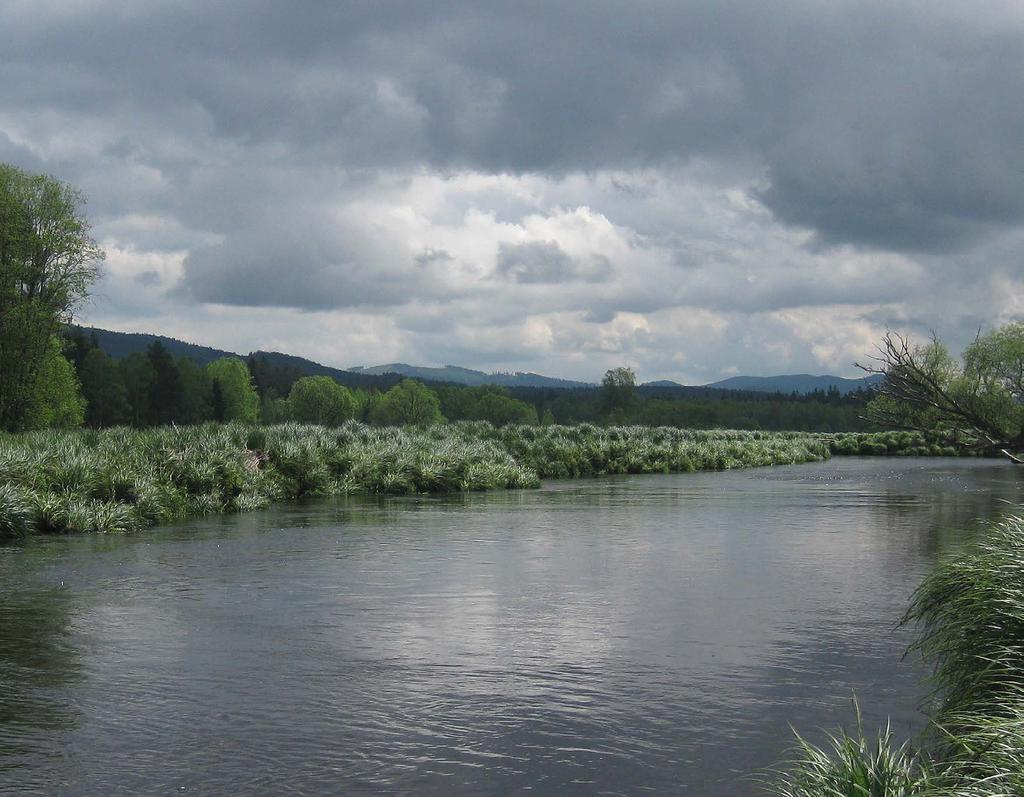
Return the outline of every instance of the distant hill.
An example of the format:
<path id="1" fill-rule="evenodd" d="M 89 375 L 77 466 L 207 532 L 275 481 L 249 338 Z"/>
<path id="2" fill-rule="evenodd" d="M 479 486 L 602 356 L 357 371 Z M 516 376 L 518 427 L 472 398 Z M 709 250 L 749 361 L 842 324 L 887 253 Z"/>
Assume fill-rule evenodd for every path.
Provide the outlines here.
<path id="1" fill-rule="evenodd" d="M 428 381 L 452 383 L 474 386 L 489 384 L 511 387 L 578 388 L 594 387 L 593 383 L 588 383 L 545 376 L 527 372 L 503 373 L 489 373 L 451 365 L 440 367 L 415 366 L 403 363 L 392 363 L 369 367 L 355 367 L 348 370 L 353 373 L 372 375 L 398 374 L 402 376 Z"/>
<path id="2" fill-rule="evenodd" d="M 490 384 L 514 388 L 593 389 L 596 384 L 545 376 L 529 372 L 491 373 L 450 365 L 442 367 L 428 367 L 397 363 L 346 369 L 333 368 L 301 357 L 277 352 L 256 351 L 252 354 L 264 357 L 273 365 L 294 369 L 305 375 L 326 375 L 349 387 L 374 387 L 386 389 L 404 377 L 433 382 L 476 386 Z M 670 380 L 660 380 L 644 383 L 641 387 L 642 392 L 661 396 L 712 395 L 719 391 L 791 394 L 804 394 L 834 386 L 844 394 L 876 384 L 883 378 L 877 375 L 859 379 L 849 379 L 829 375 L 819 376 L 798 374 L 769 377 L 737 376 L 699 387 L 684 386 Z M 87 336 L 95 335 L 101 349 L 116 359 L 143 352 L 155 341 L 161 342 L 173 356 L 189 358 L 201 366 L 224 356 L 247 357 L 237 353 L 186 342 L 169 337 L 144 333 L 124 333 L 90 327 L 73 327 Z"/>
<path id="3" fill-rule="evenodd" d="M 766 377 L 758 377 L 740 376 L 732 377 L 706 385 L 705 387 L 726 390 L 764 392 L 788 394 L 792 393 L 805 394 L 818 390 L 826 392 L 833 386 L 843 394 L 854 392 L 858 389 L 867 389 L 879 383 L 884 378 L 876 375 L 855 379 L 851 379 L 828 375 L 819 376 L 803 374 Z"/>
<path id="4" fill-rule="evenodd" d="M 189 343 L 169 337 L 144 333 L 124 333 L 89 327 L 76 326 L 71 329 L 81 331 L 87 338 L 95 334 L 100 349 L 117 360 L 135 353 L 144 352 L 153 342 L 160 341 L 173 357 L 187 357 L 201 366 L 225 356 L 242 356 L 235 353 L 196 344 Z"/>
<path id="5" fill-rule="evenodd" d="M 204 365 L 222 357 L 238 357 L 245 359 L 245 355 L 186 342 L 170 337 L 144 333 L 125 333 L 90 327 L 71 327 L 80 331 L 87 337 L 95 335 L 100 348 L 110 356 L 119 359 L 137 353 L 144 353 L 153 342 L 158 341 L 175 357 L 185 357 L 200 365 Z M 387 388 L 399 381 L 397 377 L 383 377 L 356 373 L 323 365 L 301 357 L 275 352 L 256 351 L 251 354 L 262 357 L 275 366 L 295 368 L 303 375 L 326 375 L 349 387 L 370 387 Z"/>

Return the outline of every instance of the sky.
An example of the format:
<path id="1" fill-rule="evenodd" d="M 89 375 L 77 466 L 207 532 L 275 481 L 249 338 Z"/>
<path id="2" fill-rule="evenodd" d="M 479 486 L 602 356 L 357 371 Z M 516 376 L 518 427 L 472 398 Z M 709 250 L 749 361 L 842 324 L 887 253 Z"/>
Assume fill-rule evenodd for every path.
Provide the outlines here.
<path id="1" fill-rule="evenodd" d="M 854 377 L 887 329 L 923 340 L 933 331 L 958 351 L 980 331 L 1024 318 L 1024 17 L 1021 2 L 867 1 L 508 0 L 504 2 L 177 0 L 5 0 L 0 6 L 0 161 L 52 175 L 82 188 L 94 236 L 107 253 L 104 275 L 78 319 L 102 328 L 158 333 L 234 351 L 278 350 L 341 367 L 394 362 L 536 372 L 596 382 L 607 368 L 629 364 L 641 378 L 700 384 L 737 374 L 828 373 Z"/>

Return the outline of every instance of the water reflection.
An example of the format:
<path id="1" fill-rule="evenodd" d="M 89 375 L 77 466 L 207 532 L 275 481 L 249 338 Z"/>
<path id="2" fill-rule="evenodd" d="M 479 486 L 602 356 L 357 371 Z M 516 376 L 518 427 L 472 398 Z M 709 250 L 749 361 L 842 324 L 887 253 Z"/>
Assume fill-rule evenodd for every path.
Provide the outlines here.
<path id="1" fill-rule="evenodd" d="M 60 734 L 74 729 L 83 718 L 68 694 L 68 688 L 80 678 L 80 650 L 69 640 L 73 600 L 67 592 L 59 587 L 48 587 L 4 580 L 0 585 L 0 772 L 59 757 L 61 753 L 59 742 Z"/>
<path id="2" fill-rule="evenodd" d="M 1021 485 L 1013 469 L 991 462 L 839 460 L 828 464 L 732 473 L 618 478 L 548 484 L 540 491 L 462 496 L 324 501 L 239 517 L 209 519 L 130 538 L 46 541 L 31 565 L 17 554 L 0 557 L 0 577 L 9 595 L 20 595 L 39 581 L 65 580 L 65 631 L 53 637 L 70 652 L 63 683 L 49 683 L 31 667 L 16 696 L 0 694 L 2 717 L 48 694 L 81 720 L 47 728 L 48 744 L 75 752 L 60 760 L 31 752 L 22 726 L 3 720 L 8 746 L 0 754 L 10 788 L 70 793 L 335 793 L 502 794 L 521 789 L 553 794 L 635 794 L 645 789 L 721 796 L 754 791 L 746 774 L 777 762 L 789 742 L 788 722 L 807 730 L 851 717 L 850 696 L 857 693 L 870 723 L 893 711 L 897 729 L 910 732 L 919 721 L 920 666 L 900 659 L 912 632 L 894 628 L 914 587 L 941 551 L 958 543 L 975 518 L 1008 510 L 998 499 L 1021 500 Z M 25 658 L 36 641 L 33 634 L 5 635 L 5 646 Z M 15 602 L 4 616 L 29 629 L 33 611 Z"/>

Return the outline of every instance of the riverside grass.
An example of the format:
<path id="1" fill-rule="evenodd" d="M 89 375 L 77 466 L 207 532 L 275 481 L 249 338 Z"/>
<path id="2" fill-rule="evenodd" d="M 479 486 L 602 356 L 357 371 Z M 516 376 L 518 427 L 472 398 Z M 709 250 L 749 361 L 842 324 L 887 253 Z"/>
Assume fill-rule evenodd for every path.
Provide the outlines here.
<path id="1" fill-rule="evenodd" d="M 922 749 L 912 753 L 907 745 L 898 747 L 887 730 L 870 744 L 859 727 L 855 738 L 844 733 L 833 739 L 829 749 L 818 748 L 800 739 L 791 769 L 776 785 L 775 793 L 781 797 L 848 797 L 1019 797 L 1024 794 L 1024 515 L 1015 515 L 989 527 L 981 540 L 939 566 L 918 589 L 904 621 L 919 624 L 923 632 L 912 649 L 934 663 L 934 706 L 931 727 L 922 740 Z"/>
<path id="2" fill-rule="evenodd" d="M 371 427 L 351 422 L 336 428 L 303 425 L 251 426 L 237 424 L 105 430 L 47 431 L 0 437 L 0 538 L 20 538 L 35 533 L 125 532 L 198 515 L 259 509 L 277 501 L 317 495 L 434 493 L 538 487 L 541 478 L 583 477 L 606 474 L 713 470 L 815 461 L 829 457 L 828 443 L 804 433 L 693 431 L 672 428 L 571 426 L 511 426 L 496 428 L 483 421 L 425 427 Z"/>

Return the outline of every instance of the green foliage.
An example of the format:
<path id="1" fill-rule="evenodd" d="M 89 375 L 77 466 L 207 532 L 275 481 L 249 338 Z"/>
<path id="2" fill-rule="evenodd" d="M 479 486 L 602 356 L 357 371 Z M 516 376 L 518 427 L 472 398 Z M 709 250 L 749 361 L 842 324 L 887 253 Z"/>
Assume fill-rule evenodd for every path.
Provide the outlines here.
<path id="1" fill-rule="evenodd" d="M 34 516 L 31 502 L 29 497 L 24 490 L 13 484 L 5 483 L 0 483 L 0 541 L 23 538 L 33 530 L 34 524 Z"/>
<path id="2" fill-rule="evenodd" d="M 442 415 L 451 421 L 468 420 L 484 420 L 496 426 L 514 424 L 537 424 L 537 412 L 533 406 L 523 401 L 511 397 L 506 388 L 490 385 L 474 387 L 440 387 L 433 390 L 439 399 Z"/>
<path id="3" fill-rule="evenodd" d="M 86 423 L 92 427 L 102 427 L 124 424 L 131 422 L 131 406 L 128 400 L 128 394 L 120 368 L 114 360 L 98 348 L 90 348 L 84 353 L 78 372 L 86 405 Z"/>
<path id="4" fill-rule="evenodd" d="M 147 356 L 151 370 L 152 376 L 148 386 L 148 405 L 151 423 L 164 424 L 183 420 L 184 386 L 182 376 L 173 358 L 164 346 L 159 341 L 155 341 L 147 348 Z"/>
<path id="5" fill-rule="evenodd" d="M 862 732 L 856 740 L 844 734 L 834 738 L 829 752 L 801 741 L 794 769 L 779 782 L 777 794 L 793 797 L 828 795 L 873 795 L 888 797 L 1005 797 L 1024 794 L 1024 516 L 1012 516 L 992 526 L 978 542 L 940 565 L 917 590 L 904 622 L 919 625 L 922 635 L 912 649 L 933 663 L 936 704 L 932 728 L 926 738 L 928 753 L 909 754 L 907 745 L 896 748 L 887 728 L 872 749 L 864 742 Z"/>
<path id="6" fill-rule="evenodd" d="M 221 417 L 214 419 L 222 421 L 256 422 L 259 418 L 260 402 L 249 369 L 240 358 L 224 357 L 208 364 L 205 369 L 207 375 L 211 380 L 221 403 L 220 409 L 222 413 Z"/>
<path id="7" fill-rule="evenodd" d="M 967 449 L 956 445 L 956 437 L 950 434 L 930 433 L 915 431 L 890 431 L 873 433 L 851 433 L 822 436 L 829 446 L 831 453 L 835 455 L 888 456 L 959 456 L 972 453 Z"/>
<path id="8" fill-rule="evenodd" d="M 59 428 L 72 428 L 82 425 L 85 415 L 85 403 L 81 395 L 77 378 L 72 365 L 62 354 L 59 338 L 51 337 L 49 345 L 42 358 L 35 376 L 35 384 L 24 408 L 21 424 L 24 429 Z"/>
<path id="9" fill-rule="evenodd" d="M 302 378 L 296 381 L 291 390 L 288 400 L 289 416 L 296 421 L 321 425 L 336 426 L 355 417 L 357 405 L 351 391 L 327 376 L 313 376 Z"/>
<path id="10" fill-rule="evenodd" d="M 872 743 L 864 735 L 858 714 L 858 727 L 856 737 L 843 732 L 830 738 L 828 749 L 822 749 L 797 736 L 796 764 L 791 772 L 783 777 L 777 787 L 779 797 L 916 797 L 930 787 L 932 779 L 929 767 L 911 752 L 907 743 L 897 747 L 890 730 L 887 726 Z"/>
<path id="11" fill-rule="evenodd" d="M 17 430 L 39 424 L 41 414 L 53 411 L 60 422 L 69 423 L 76 411 L 62 399 L 56 408 L 50 395 L 41 400 L 38 394 L 47 368 L 54 377 L 55 360 L 52 355 L 52 341 L 62 321 L 77 307 L 98 275 L 103 254 L 90 237 L 83 211 L 84 199 L 77 190 L 51 177 L 31 174 L 6 164 L 0 164 L 0 375 L 0 429 Z"/>
<path id="12" fill-rule="evenodd" d="M 869 416 L 882 427 L 913 429 L 954 434 L 958 445 L 983 450 L 1007 450 L 1011 453 L 1024 451 L 1024 323 L 1011 323 L 980 337 L 966 349 L 959 364 L 938 340 L 914 348 L 897 335 L 889 335 L 883 341 L 880 367 L 872 369 L 886 376 L 878 396 L 868 407 Z"/>
<path id="13" fill-rule="evenodd" d="M 614 423 L 623 423 L 628 421 L 632 414 L 637 400 L 636 389 L 636 377 L 632 368 L 620 366 L 606 371 L 601 383 L 600 394 L 600 404 L 603 416 Z"/>
<path id="14" fill-rule="evenodd" d="M 375 425 L 408 425 L 425 426 L 443 422 L 439 401 L 436 395 L 419 381 L 405 379 L 386 392 L 372 408 L 370 419 Z"/>
<path id="15" fill-rule="evenodd" d="M 251 510 L 279 500 L 311 495 L 340 495 L 353 492 L 404 493 L 528 488 L 538 486 L 541 477 L 718 469 L 806 461 L 828 456 L 827 445 L 809 436 L 735 432 L 688 432 L 674 429 L 514 426 L 496 427 L 482 421 L 430 426 L 371 427 L 351 421 L 334 428 L 293 423 L 264 427 L 235 424 L 62 432 L 53 430 L 0 437 L 0 518 L 7 536 L 22 535 L 27 527 L 42 533 L 123 531 L 198 514 Z"/>

